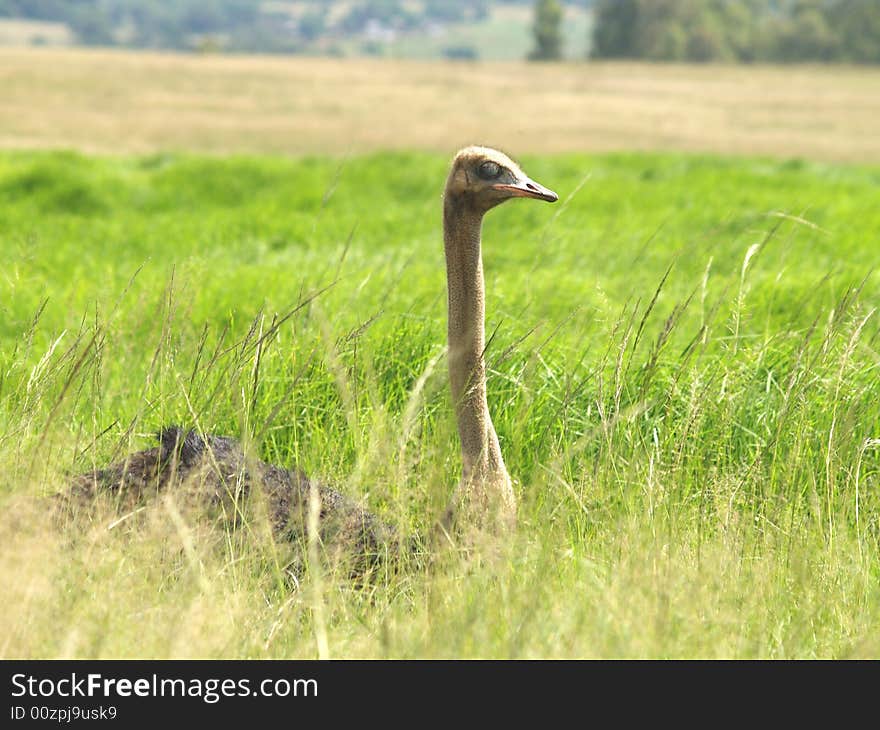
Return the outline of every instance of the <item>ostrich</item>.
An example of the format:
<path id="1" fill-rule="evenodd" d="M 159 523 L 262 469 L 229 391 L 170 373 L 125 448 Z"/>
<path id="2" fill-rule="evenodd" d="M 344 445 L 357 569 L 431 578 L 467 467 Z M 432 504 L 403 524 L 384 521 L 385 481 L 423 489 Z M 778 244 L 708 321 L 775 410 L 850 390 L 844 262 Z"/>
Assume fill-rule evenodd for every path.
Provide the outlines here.
<path id="1" fill-rule="evenodd" d="M 444 194 L 444 233 L 448 294 L 448 361 L 451 392 L 454 404 L 462 454 L 462 477 L 446 518 L 492 528 L 513 524 L 516 513 L 516 500 L 488 408 L 484 354 L 485 344 L 485 294 L 481 247 L 482 218 L 490 209 L 511 198 L 523 197 L 552 202 L 558 200 L 557 194 L 531 180 L 508 156 L 496 150 L 476 146 L 463 149 L 454 158 Z"/>
<path id="2" fill-rule="evenodd" d="M 149 495 L 173 489 L 184 502 L 213 507 L 236 525 L 240 520 L 243 498 L 259 489 L 274 533 L 281 539 L 295 540 L 305 538 L 317 510 L 318 537 L 325 550 L 354 560 L 352 571 L 359 574 L 402 545 L 395 530 L 332 488 L 310 478 L 298 469 L 288 469 L 249 458 L 235 438 L 207 435 L 172 425 L 158 433 L 158 446 L 131 454 L 118 463 L 75 477 L 62 499 L 64 505 L 90 503 L 100 492 L 112 495 L 120 507 L 131 509 Z M 448 287 L 448 357 L 450 386 L 455 409 L 463 464 L 462 476 L 442 525 L 473 523 L 480 527 L 510 526 L 515 518 L 516 502 L 487 405 L 485 360 L 485 298 L 481 251 L 481 226 L 484 213 L 508 199 L 522 197 L 554 202 L 559 196 L 530 179 L 507 155 L 489 148 L 472 146 L 462 150 L 454 157 L 444 193 L 443 221 Z"/>

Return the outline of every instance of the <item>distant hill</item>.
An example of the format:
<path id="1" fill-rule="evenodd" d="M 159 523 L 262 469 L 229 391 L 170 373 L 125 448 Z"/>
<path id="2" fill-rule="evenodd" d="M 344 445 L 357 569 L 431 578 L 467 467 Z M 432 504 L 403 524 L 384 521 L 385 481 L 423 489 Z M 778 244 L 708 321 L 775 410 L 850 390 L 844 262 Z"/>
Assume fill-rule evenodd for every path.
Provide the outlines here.
<path id="1" fill-rule="evenodd" d="M 528 0 L 216 0 L 78 0 L 0 0 L 0 45 L 82 45 L 183 50 L 201 52 L 244 52 L 347 56 L 371 55 L 410 58 L 442 58 L 495 60 L 524 58 L 531 48 L 532 1 Z M 591 0 L 566 2 L 565 53 L 569 58 L 584 58 L 588 51 Z"/>
<path id="2" fill-rule="evenodd" d="M 526 58 L 532 49 L 535 0 L 0 0 L 0 45 L 81 45 L 210 52 L 274 53 L 348 57 L 369 56 L 434 59 L 505 60 Z M 569 59 L 600 58 L 682 62 L 769 63 L 815 62 L 880 63 L 880 0 L 560 0 L 564 4 L 563 56 Z"/>

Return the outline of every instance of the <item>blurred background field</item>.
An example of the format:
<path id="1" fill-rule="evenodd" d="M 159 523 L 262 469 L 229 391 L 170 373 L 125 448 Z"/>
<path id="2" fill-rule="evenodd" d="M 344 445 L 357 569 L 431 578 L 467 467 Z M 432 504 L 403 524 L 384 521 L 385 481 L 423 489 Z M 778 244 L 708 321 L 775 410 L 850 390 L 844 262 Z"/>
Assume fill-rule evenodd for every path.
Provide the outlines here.
<path id="1" fill-rule="evenodd" d="M 36 42 L 32 23 L 58 23 L 49 1 L 41 19 L 16 15 L 22 37 L 0 53 L 0 595 L 0 656 L 312 657 L 322 644 L 336 657 L 875 657 L 880 651 L 880 432 L 877 237 L 880 226 L 880 71 L 872 65 L 818 64 L 652 63 L 642 59 L 585 61 L 597 7 L 568 4 L 566 32 L 583 35 L 560 62 L 526 63 L 534 5 L 485 3 L 487 14 L 458 20 L 480 39 L 506 19 L 519 28 L 488 61 L 397 58 L 477 43 L 463 29 L 434 36 L 435 49 L 402 26 L 364 48 L 367 17 L 341 50 L 264 48 L 275 55 L 234 53 L 232 36 L 167 41 L 175 24 L 115 24 L 110 38 L 84 15 Z M 66 477 L 148 445 L 159 427 L 176 422 L 244 438 L 261 458 L 322 476 L 408 533 L 424 533 L 443 508 L 459 474 L 460 459 L 445 374 L 445 292 L 440 203 L 449 158 L 459 146 L 477 141 L 509 149 L 534 178 L 561 194 L 556 207 L 511 203 L 490 214 L 484 229 L 490 405 L 522 508 L 515 534 L 466 558 L 450 553 L 359 588 L 339 576 L 292 572 L 258 518 L 238 532 L 185 520 L 172 502 L 160 500 L 127 519 L 100 513 L 84 526 L 58 526 L 47 518 L 46 498 L 64 487 Z M 313 296 L 255 353 L 252 337 Z M 325 23 L 341 23 L 360 5 L 328 2 Z M 44 47 L 80 43 L 91 26 L 91 48 Z M 274 3 L 283 14 L 306 4 Z M 712 18 L 716 3 L 694 3 Z"/>
<path id="2" fill-rule="evenodd" d="M 657 65 L 630 63 L 555 64 L 418 62 L 225 56 L 179 56 L 169 54 L 27 49 L 0 51 L 0 80 L 5 94 L 0 109 L 0 143 L 7 147 L 68 147 L 97 152 L 197 151 L 343 155 L 385 149 L 447 152 L 476 140 L 515 150 L 518 154 L 632 149 L 702 151 L 857 162 L 879 160 L 880 71 L 872 67 L 782 67 Z"/>

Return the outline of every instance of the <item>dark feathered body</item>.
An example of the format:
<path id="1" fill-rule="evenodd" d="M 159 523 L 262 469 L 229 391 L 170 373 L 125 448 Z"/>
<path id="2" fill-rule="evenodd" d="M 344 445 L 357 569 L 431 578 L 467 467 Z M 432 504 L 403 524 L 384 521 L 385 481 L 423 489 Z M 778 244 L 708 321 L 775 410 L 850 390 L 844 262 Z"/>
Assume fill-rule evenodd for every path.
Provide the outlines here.
<path id="1" fill-rule="evenodd" d="M 397 549 L 396 531 L 334 489 L 310 479 L 301 471 L 282 468 L 246 456 L 239 442 L 233 438 L 209 435 L 203 437 L 192 430 L 170 427 L 159 433 L 159 446 L 128 455 L 124 460 L 102 469 L 75 477 L 67 494 L 62 496 L 64 503 L 78 505 L 92 502 L 100 494 L 112 495 L 119 507 L 132 509 L 153 495 L 174 490 L 175 497 L 187 505 L 219 512 L 228 524 L 239 525 L 246 505 L 258 490 L 276 538 L 300 542 L 308 537 L 309 513 L 313 489 L 318 499 L 318 531 L 322 552 L 349 560 L 353 571 L 359 573 L 378 563 L 386 554 Z"/>

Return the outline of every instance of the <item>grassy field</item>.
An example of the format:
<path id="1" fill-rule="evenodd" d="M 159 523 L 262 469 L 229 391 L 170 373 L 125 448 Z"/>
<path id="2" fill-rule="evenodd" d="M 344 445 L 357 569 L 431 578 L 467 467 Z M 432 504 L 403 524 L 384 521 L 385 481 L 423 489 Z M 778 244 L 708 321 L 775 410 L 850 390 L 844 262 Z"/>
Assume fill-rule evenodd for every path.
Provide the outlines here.
<path id="1" fill-rule="evenodd" d="M 168 500 L 120 523 L 109 513 L 85 528 L 58 529 L 47 520 L 45 497 L 61 488 L 66 474 L 102 465 L 122 451 L 147 445 L 160 425 L 179 422 L 247 438 L 261 458 L 320 474 L 410 533 L 427 530 L 450 494 L 461 467 L 444 372 L 445 296 L 439 206 L 448 153 L 386 152 L 349 157 L 211 157 L 183 154 L 102 157 L 66 152 L 4 152 L 0 157 L 0 595 L 0 656 L 401 657 L 876 657 L 880 651 L 880 356 L 877 167 L 668 153 L 525 156 L 524 169 L 562 195 L 558 206 L 514 202 L 490 214 L 484 234 L 488 299 L 490 405 L 522 508 L 516 534 L 464 557 L 450 551 L 361 589 L 331 574 L 287 575 L 284 546 L 274 545 L 257 516 L 235 533 L 189 521 Z M 79 133 L 101 146 L 119 143 L 122 126 L 100 137 L 77 122 L 77 101 L 68 130 L 17 137 L 22 144 L 71 144 Z M 84 70 L 57 67 L 57 97 L 105 93 L 96 54 L 93 85 L 72 92 L 63 77 Z M 254 341 L 275 319 L 314 296 L 258 348 Z M 152 143 L 136 118 L 129 148 Z M 192 68 L 210 69 L 238 61 L 191 59 Z M 254 67 L 281 70 L 297 67 L 261 60 Z"/>
<path id="2" fill-rule="evenodd" d="M 100 153 L 183 151 L 343 155 L 386 150 L 427 150 L 446 155 L 464 145 L 482 141 L 523 154 L 634 150 L 683 150 L 879 164 L 880 71 L 871 68 L 668 66 L 636 64 L 447 63 L 180 55 L 71 50 L 0 50 L 0 148 L 76 148 Z"/>
<path id="3" fill-rule="evenodd" d="M 72 44 L 74 38 L 73 34 L 65 24 L 51 22 L 0 18 L 0 47 L 7 46 L 19 47 L 30 45 L 39 45 L 66 46 Z"/>

